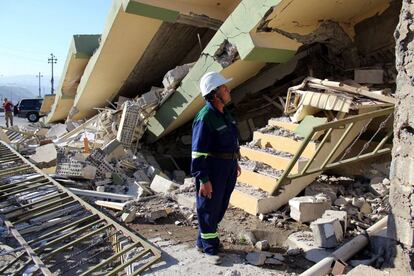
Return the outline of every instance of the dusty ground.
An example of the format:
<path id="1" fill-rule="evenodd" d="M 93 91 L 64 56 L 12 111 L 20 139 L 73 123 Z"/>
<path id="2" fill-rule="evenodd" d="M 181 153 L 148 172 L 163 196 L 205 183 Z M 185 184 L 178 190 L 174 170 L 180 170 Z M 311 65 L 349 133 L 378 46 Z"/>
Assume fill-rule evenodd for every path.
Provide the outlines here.
<path id="1" fill-rule="evenodd" d="M 21 126 L 28 125 L 31 123 L 25 118 L 14 117 L 13 121 L 15 126 L 16 125 Z M 6 127 L 5 119 L 4 117 L 4 113 L 2 112 L 0 112 L 0 126 Z"/>
<path id="2" fill-rule="evenodd" d="M 150 223 L 144 217 L 136 218 L 133 223 L 128 224 L 128 226 L 161 248 L 163 252 L 163 258 L 161 262 L 148 271 L 146 275 L 232 275 L 232 271 L 237 271 L 244 275 L 290 275 L 294 273 L 298 274 L 305 270 L 313 264 L 306 260 L 302 255 L 292 256 L 285 255 L 287 249 L 282 245 L 290 233 L 300 230 L 306 229 L 306 226 L 290 221 L 281 227 L 269 222 L 265 222 L 236 208 L 229 208 L 219 228 L 220 237 L 225 249 L 225 253 L 223 257 L 223 263 L 219 266 L 209 265 L 201 252 L 197 252 L 194 246 L 197 233 L 197 227 L 187 220 L 185 215 L 178 212 L 169 213 L 168 217 L 158 219 L 155 223 Z M 266 265 L 262 267 L 256 267 L 249 264 L 245 261 L 246 253 L 257 250 L 240 237 L 240 233 L 251 230 L 259 240 L 268 240 L 271 245 L 270 251 L 284 254 L 286 259 L 282 265 Z M 180 221 L 182 225 L 176 226 L 175 221 Z"/>

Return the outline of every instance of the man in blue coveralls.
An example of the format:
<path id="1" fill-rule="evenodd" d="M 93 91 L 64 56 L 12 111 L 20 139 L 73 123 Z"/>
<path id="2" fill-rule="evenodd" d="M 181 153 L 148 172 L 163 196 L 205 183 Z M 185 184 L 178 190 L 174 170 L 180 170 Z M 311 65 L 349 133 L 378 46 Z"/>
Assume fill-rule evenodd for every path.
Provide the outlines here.
<path id="1" fill-rule="evenodd" d="M 225 106 L 231 101 L 230 90 L 225 84 L 231 81 L 231 79 L 227 79 L 217 72 L 211 72 L 205 74 L 200 81 L 200 85 L 201 93 L 207 103 L 196 116 L 193 123 L 192 144 L 192 162 L 191 167 L 192 175 L 196 178 L 197 204 L 197 212 L 199 227 L 197 242 L 197 247 L 200 252 L 204 252 L 208 258 L 209 262 L 213 264 L 218 264 L 222 261 L 218 255 L 220 243 L 217 230 L 219 223 L 223 218 L 228 206 L 231 194 L 235 186 L 236 180 L 240 173 L 240 168 L 238 164 L 239 154 L 238 132 L 234 120 L 226 109 Z"/>

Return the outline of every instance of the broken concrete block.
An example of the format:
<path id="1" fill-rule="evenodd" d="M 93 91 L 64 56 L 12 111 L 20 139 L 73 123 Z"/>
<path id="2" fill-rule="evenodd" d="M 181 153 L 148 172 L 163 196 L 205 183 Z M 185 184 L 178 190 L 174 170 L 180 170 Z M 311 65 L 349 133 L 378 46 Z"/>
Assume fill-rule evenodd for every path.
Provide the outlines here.
<path id="1" fill-rule="evenodd" d="M 256 266 L 260 266 L 264 264 L 267 258 L 267 255 L 261 252 L 250 252 L 252 253 L 248 253 L 246 257 L 247 262 L 251 264 Z"/>
<path id="2" fill-rule="evenodd" d="M 261 240 L 263 241 L 258 241 L 255 245 L 255 247 L 261 251 L 265 251 L 269 250 L 270 246 L 268 241 L 266 240 Z"/>
<path id="3" fill-rule="evenodd" d="M 161 209 L 161 210 L 152 211 L 152 212 L 146 214 L 145 217 L 148 221 L 153 222 L 154 222 L 158 219 L 169 216 L 168 215 L 167 212 L 165 209 Z"/>
<path id="4" fill-rule="evenodd" d="M 194 64 L 195 63 L 190 63 L 192 64 L 185 64 L 181 66 L 177 66 L 177 67 L 167 72 L 162 81 L 164 88 L 169 89 L 173 89 L 177 88 Z"/>
<path id="5" fill-rule="evenodd" d="M 375 195 L 383 197 L 384 196 L 389 194 L 389 184 L 386 185 L 383 183 L 389 183 L 389 180 L 386 178 L 379 177 L 375 177 L 371 179 L 370 184 L 370 189 Z"/>
<path id="6" fill-rule="evenodd" d="M 383 77 L 384 71 L 381 69 L 356 69 L 354 72 L 354 80 L 359 83 L 372 84 L 382 84 L 383 82 Z"/>
<path id="7" fill-rule="evenodd" d="M 331 199 L 331 202 L 333 202 L 337 199 L 337 195 L 339 188 L 336 186 L 325 183 L 314 182 L 313 184 L 305 188 L 305 196 L 315 196 L 322 193 L 323 194 L 327 196 Z"/>
<path id="8" fill-rule="evenodd" d="M 352 197 L 352 200 L 351 204 L 356 207 L 359 208 L 360 208 L 364 205 L 365 201 L 365 198 L 361 197 L 359 198 L 354 197 L 353 199 Z"/>
<path id="9" fill-rule="evenodd" d="M 139 115 L 140 109 L 139 105 L 132 102 L 125 102 L 124 107 L 122 115 L 117 134 L 117 139 L 126 149 L 130 148 L 134 139 L 134 132 L 139 120 Z"/>
<path id="10" fill-rule="evenodd" d="M 69 177 L 76 178 L 91 179 L 89 180 L 95 179 L 97 170 L 95 166 L 87 165 L 83 162 L 78 161 L 74 160 L 70 160 L 69 162 L 59 163 L 57 164 L 56 169 L 56 174 Z"/>
<path id="11" fill-rule="evenodd" d="M 339 245 L 339 244 L 343 239 L 344 234 L 342 228 L 341 224 L 337 218 L 329 217 L 325 217 L 327 218 L 322 218 L 318 219 L 310 224 L 310 229 L 311 227 L 314 237 L 315 245 L 319 247 L 326 248 L 333 248 Z"/>
<path id="12" fill-rule="evenodd" d="M 131 222 L 135 219 L 136 215 L 136 208 L 134 207 L 132 208 L 130 208 L 132 209 L 125 212 L 121 215 L 121 220 L 126 223 L 130 223 Z"/>
<path id="13" fill-rule="evenodd" d="M 124 148 L 120 142 L 116 139 L 113 139 L 102 148 L 103 151 L 106 156 L 105 159 L 108 161 L 115 159 L 119 160 L 126 155 Z"/>
<path id="14" fill-rule="evenodd" d="M 175 196 L 175 198 L 177 202 L 180 206 L 185 207 L 191 210 L 195 210 L 196 208 L 196 199 L 195 194 L 191 193 L 180 193 Z"/>
<path id="15" fill-rule="evenodd" d="M 326 210 L 322 217 L 323 218 L 334 218 L 338 219 L 341 224 L 344 233 L 345 233 L 347 229 L 347 222 L 348 224 L 347 217 L 347 212 L 345 211 L 327 210 Z"/>
<path id="16" fill-rule="evenodd" d="M 91 163 L 92 165 L 96 167 L 97 171 L 97 175 L 102 177 L 103 178 L 110 178 L 112 173 L 114 170 L 113 166 L 106 161 L 105 158 L 106 156 L 102 149 L 98 148 L 97 148 L 92 151 L 92 152 L 86 159 L 86 161 Z"/>
<path id="17" fill-rule="evenodd" d="M 66 125 L 64 124 L 55 124 L 57 125 L 53 125 L 49 130 L 46 135 L 47 138 L 53 138 L 51 139 L 57 138 L 61 136 L 66 133 L 67 133 Z"/>
<path id="18" fill-rule="evenodd" d="M 195 190 L 195 178 L 185 178 L 184 180 L 184 184 L 179 187 L 178 192 L 181 193 L 194 192 Z"/>
<path id="19" fill-rule="evenodd" d="M 310 222 L 317 219 L 322 217 L 323 213 L 330 208 L 331 204 L 328 198 L 317 198 L 313 196 L 305 196 L 303 197 L 297 197 L 289 200 L 289 205 L 291 210 L 290 215 L 294 220 L 301 222 Z"/>
<path id="20" fill-rule="evenodd" d="M 150 108 L 154 107 L 159 103 L 160 99 L 160 94 L 163 90 L 162 88 L 156 87 L 151 87 L 151 89 L 150 91 L 143 94 L 136 101 L 138 106 L 142 109 L 146 109 L 147 110 Z"/>
<path id="21" fill-rule="evenodd" d="M 308 231 L 302 231 L 296 232 L 291 234 L 285 242 L 285 246 L 289 247 L 289 250 L 292 250 L 296 248 L 300 248 L 305 254 L 305 258 L 308 260 L 316 263 L 329 256 L 330 256 L 333 250 L 322 248 L 316 246 L 314 240 L 313 233 Z"/>
<path id="22" fill-rule="evenodd" d="M 179 188 L 179 185 L 161 176 L 157 175 L 156 175 L 153 180 L 150 187 L 152 190 L 158 193 L 162 193 L 167 194 L 174 190 Z"/>
<path id="23" fill-rule="evenodd" d="M 30 156 L 30 160 L 34 162 L 39 168 L 43 168 L 55 166 L 57 157 L 57 152 L 56 148 L 54 144 L 45 144 L 47 145 L 40 146 L 36 148 L 36 152 L 35 154 Z"/>

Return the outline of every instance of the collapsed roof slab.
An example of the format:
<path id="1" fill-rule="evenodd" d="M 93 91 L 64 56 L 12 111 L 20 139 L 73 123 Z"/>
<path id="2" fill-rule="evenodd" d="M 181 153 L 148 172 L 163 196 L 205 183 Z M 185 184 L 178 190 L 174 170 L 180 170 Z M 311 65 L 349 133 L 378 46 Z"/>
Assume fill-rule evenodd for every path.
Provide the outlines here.
<path id="1" fill-rule="evenodd" d="M 98 48 L 99 44 L 100 35 L 74 35 L 71 42 L 59 86 L 58 87 L 52 108 L 46 120 L 49 123 L 65 120 L 68 114 L 70 109 L 73 105 L 74 100 L 78 85 L 88 62 L 94 51 Z"/>
<path id="2" fill-rule="evenodd" d="M 95 108 L 104 106 L 117 95 L 123 85 L 146 52 L 150 51 L 151 43 L 156 36 L 164 22 L 175 23 L 193 24 L 197 27 L 217 28 L 220 24 L 230 13 L 239 0 L 202 1 L 198 0 L 157 0 L 139 0 L 114 0 L 102 37 L 101 44 L 87 66 L 84 74 L 79 85 L 74 105 L 79 111 L 73 118 L 78 119 L 93 116 L 96 112 Z"/>
<path id="3" fill-rule="evenodd" d="M 203 74 L 210 71 L 217 71 L 228 77 L 235 77 L 239 80 L 229 83 L 230 88 L 234 88 L 255 75 L 267 63 L 283 63 L 291 59 L 297 50 L 303 43 L 307 43 L 310 39 L 301 40 L 301 35 L 309 35 L 312 39 L 312 35 L 324 21 L 339 22 L 340 26 L 344 26 L 348 35 L 352 37 L 354 25 L 362 20 L 385 10 L 388 6 L 387 0 L 372 1 L 366 0 L 339 1 L 319 0 L 305 1 L 308 8 L 303 7 L 304 1 L 296 0 L 265 0 L 261 1 L 245 0 L 238 6 L 221 27 L 204 50 L 200 58 L 174 94 L 162 106 L 154 118 L 150 120 L 148 130 L 148 142 L 153 142 L 189 121 L 193 118 L 197 111 L 201 109 L 204 103 L 201 97 L 198 83 Z M 222 63 L 218 54 L 226 41 L 230 43 L 236 47 L 240 60 L 245 62 L 243 67 L 237 66 L 238 61 L 228 66 Z M 303 27 L 297 36 L 295 32 L 299 27 Z M 306 23 L 313 23 L 312 27 L 307 27 Z M 308 19 L 300 24 L 302 18 Z M 244 72 L 250 72 L 250 75 L 245 75 Z"/>

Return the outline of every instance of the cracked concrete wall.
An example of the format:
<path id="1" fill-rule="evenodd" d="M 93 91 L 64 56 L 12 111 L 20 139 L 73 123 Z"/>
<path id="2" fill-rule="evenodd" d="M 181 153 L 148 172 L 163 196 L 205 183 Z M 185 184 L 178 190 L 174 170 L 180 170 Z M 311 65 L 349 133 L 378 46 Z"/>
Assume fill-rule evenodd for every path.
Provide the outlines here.
<path id="1" fill-rule="evenodd" d="M 414 222 L 413 218 L 414 214 L 414 112 L 413 108 L 414 104 L 414 26 L 413 20 L 414 10 L 414 3 L 410 0 L 403 0 L 399 23 L 395 32 L 396 44 L 396 67 L 398 72 L 396 97 L 397 101 L 394 125 L 394 143 L 392 155 L 392 162 L 390 175 L 392 183 L 390 194 L 391 211 L 388 230 L 396 239 L 396 257 L 394 261 L 394 265 L 400 268 L 410 271 L 414 271 Z"/>

